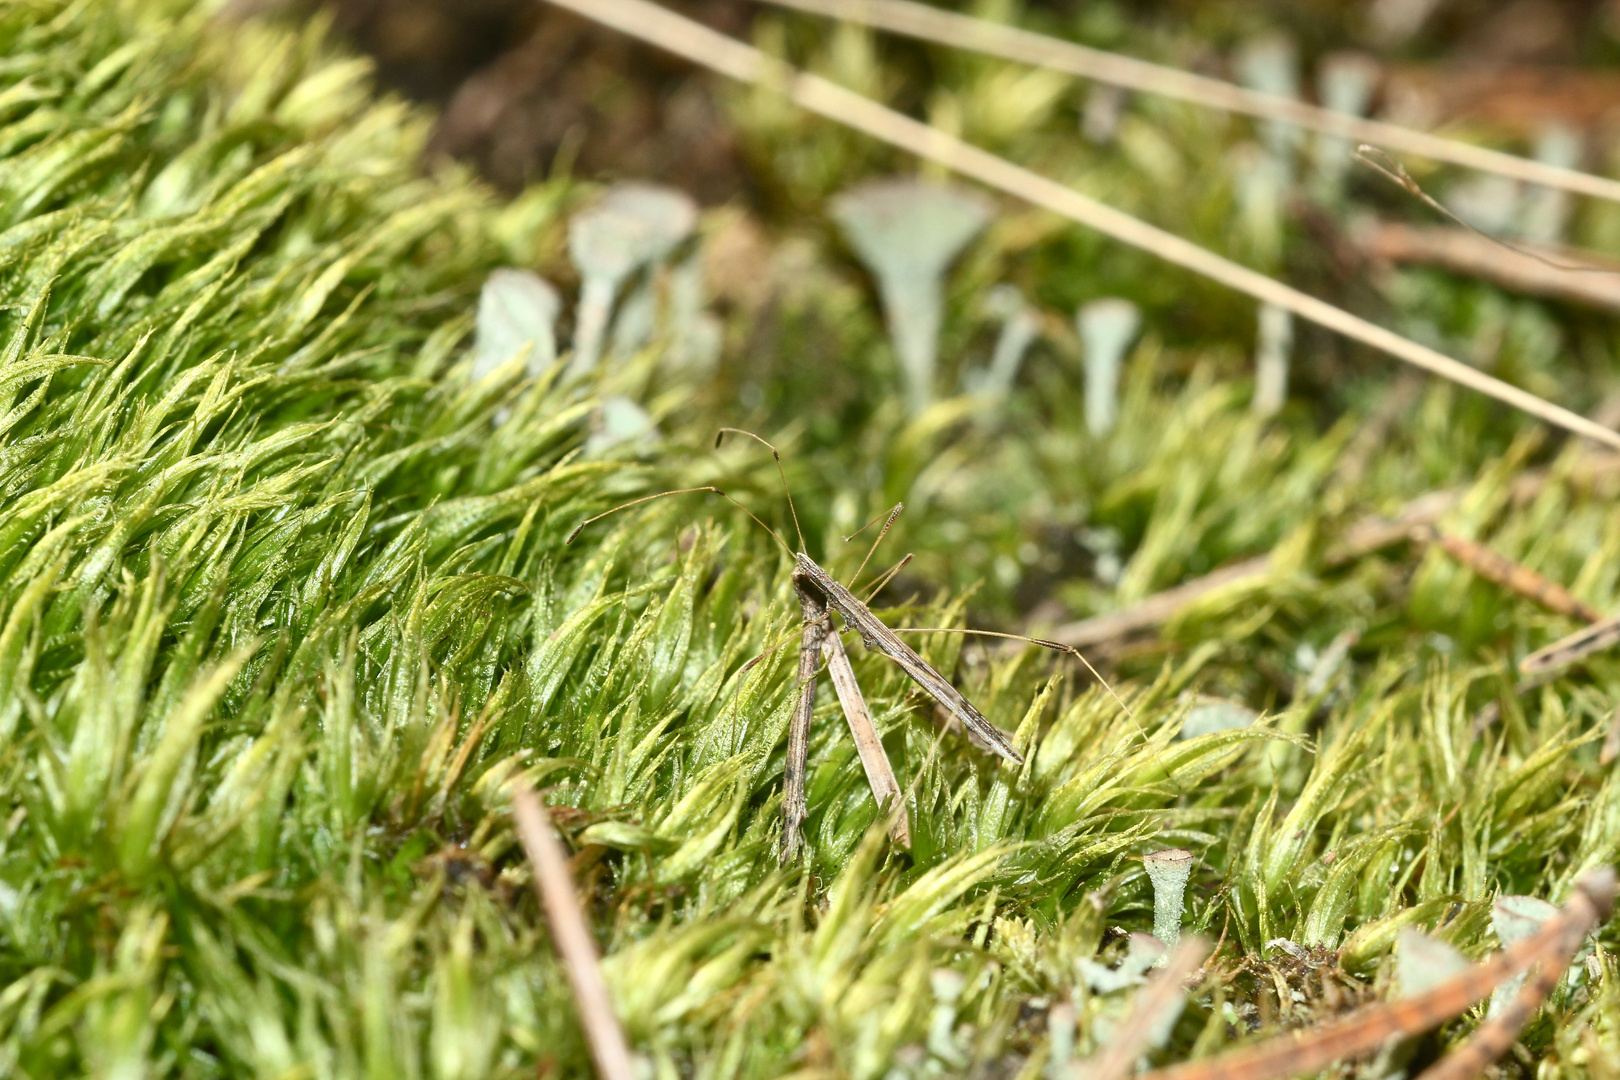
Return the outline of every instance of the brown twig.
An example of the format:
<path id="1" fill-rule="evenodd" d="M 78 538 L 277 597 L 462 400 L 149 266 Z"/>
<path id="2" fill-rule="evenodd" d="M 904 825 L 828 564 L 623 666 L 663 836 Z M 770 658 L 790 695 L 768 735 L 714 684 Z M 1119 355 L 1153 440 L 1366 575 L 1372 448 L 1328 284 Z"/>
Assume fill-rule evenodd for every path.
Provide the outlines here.
<path id="1" fill-rule="evenodd" d="M 1155 1034 L 1172 1008 L 1179 1009 L 1178 1001 L 1185 998 L 1188 980 L 1192 978 L 1210 952 L 1208 940 L 1196 935 L 1191 935 L 1181 940 L 1157 975 L 1137 992 L 1129 1011 L 1108 1042 L 1099 1052 L 1072 1071 L 1088 1080 L 1126 1080 L 1141 1055 L 1149 1049 Z"/>
<path id="2" fill-rule="evenodd" d="M 1591 624 L 1602 622 L 1604 615 L 1581 601 L 1559 584 L 1523 564 L 1507 558 L 1477 542 L 1452 534 L 1441 532 L 1431 524 L 1413 528 L 1412 538 L 1436 545 L 1457 561 L 1483 578 L 1531 600 L 1556 613 Z"/>
<path id="3" fill-rule="evenodd" d="M 1546 675 L 1566 668 L 1590 655 L 1620 644 L 1620 617 L 1611 617 L 1591 625 L 1530 654 L 1520 661 L 1519 670 L 1523 675 Z"/>
<path id="4" fill-rule="evenodd" d="M 536 886 L 558 952 L 573 991 L 577 1010 L 601 1080 L 636 1080 L 630 1052 L 602 979 L 597 951 L 568 870 L 566 854 L 543 805 L 523 781 L 517 779 L 511 786 L 512 810 L 515 827 L 532 867 Z"/>
<path id="5" fill-rule="evenodd" d="M 1419 1075 L 1418 1080 L 1474 1080 L 1512 1047 L 1520 1031 L 1562 979 L 1586 935 L 1571 932 L 1561 936 L 1540 961 L 1534 974 L 1524 982 L 1507 1007 L 1481 1024 L 1463 1045 Z"/>
<path id="6" fill-rule="evenodd" d="M 1490 238 L 1456 227 L 1412 225 L 1386 222 L 1373 224 L 1356 234 L 1355 238 L 1369 255 L 1390 262 L 1438 266 L 1449 271 L 1486 280 L 1510 292 L 1577 303 L 1607 311 L 1620 311 L 1620 276 L 1614 276 L 1620 265 L 1592 253 L 1539 245 L 1518 244 L 1519 250 L 1504 246 Z"/>
<path id="7" fill-rule="evenodd" d="M 1370 1053 L 1392 1037 L 1418 1035 L 1456 1016 L 1487 997 L 1504 980 L 1537 964 L 1559 976 L 1586 935 L 1610 914 L 1616 888 L 1613 868 L 1605 867 L 1582 875 L 1569 902 L 1534 935 L 1414 997 L 1367 1005 L 1331 1022 L 1302 1031 L 1291 1032 L 1216 1058 L 1174 1066 L 1148 1074 L 1143 1080 L 1269 1080 L 1319 1071 L 1339 1059 Z"/>
<path id="8" fill-rule="evenodd" d="M 1619 181 L 1487 149 L 1383 121 L 1359 118 L 1286 97 L 1251 90 L 1216 79 L 993 22 L 952 13 L 907 0 L 765 0 L 779 6 L 855 22 L 947 46 L 966 49 L 1146 93 L 1295 125 L 1352 141 L 1373 143 L 1395 150 L 1524 181 L 1620 202 Z"/>
<path id="9" fill-rule="evenodd" d="M 1568 410 L 1441 353 L 1096 200 L 821 77 L 798 71 L 753 47 L 646 0 L 548 0 L 555 6 L 566 8 L 742 82 L 777 91 L 796 105 L 1066 218 L 1403 361 L 1503 402 L 1553 425 L 1620 450 L 1620 435 Z"/>
<path id="10" fill-rule="evenodd" d="M 1225 587 L 1264 579 L 1273 570 L 1270 555 L 1260 555 L 1233 563 L 1155 594 L 1129 609 L 1092 617 L 1060 626 L 1045 636 L 1081 649 L 1112 642 L 1162 626 L 1191 604 Z M 1323 554 L 1322 561 L 1327 568 L 1338 567 L 1410 538 L 1413 528 L 1434 524 L 1463 501 L 1467 489 L 1455 488 L 1427 492 L 1409 501 L 1394 516 L 1370 515 L 1353 522 Z M 1604 454 L 1584 455 L 1571 479 L 1589 484 L 1620 473 L 1620 455 Z M 1509 502 L 1520 505 L 1533 499 L 1555 477 L 1550 471 L 1537 469 L 1520 474 L 1509 487 Z"/>
<path id="11" fill-rule="evenodd" d="M 856 680 L 852 665 L 837 633 L 828 633 L 823 645 L 829 676 L 841 705 L 873 796 L 880 809 L 890 816 L 889 834 L 895 843 L 910 848 L 911 840 L 909 817 L 902 792 L 877 732 L 867 704 Z"/>

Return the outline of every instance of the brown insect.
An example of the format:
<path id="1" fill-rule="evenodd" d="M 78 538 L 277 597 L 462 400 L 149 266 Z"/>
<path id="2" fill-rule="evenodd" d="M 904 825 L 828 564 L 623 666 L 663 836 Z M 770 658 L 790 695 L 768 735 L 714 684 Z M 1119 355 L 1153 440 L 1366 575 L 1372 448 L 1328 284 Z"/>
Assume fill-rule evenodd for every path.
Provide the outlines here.
<path id="1" fill-rule="evenodd" d="M 944 677 L 871 612 L 870 607 L 803 552 L 804 542 L 777 448 L 760 436 L 740 429 L 722 427 L 717 445 L 729 432 L 757 440 L 771 451 L 784 486 L 800 545 L 796 553 L 768 525 L 718 487 L 706 486 L 663 492 L 629 502 L 583 521 L 567 538 L 570 544 L 588 524 L 639 503 L 672 495 L 711 491 L 738 506 L 771 534 L 794 561 L 792 581 L 804 619 L 800 640 L 798 701 L 790 721 L 784 776 L 783 836 L 781 854 L 784 864 L 796 861 L 802 853 L 802 825 L 807 814 L 805 786 L 809 736 L 820 660 L 824 654 L 875 798 L 892 812 L 891 837 L 909 843 L 909 828 L 898 784 L 860 692 L 841 641 L 831 627 L 831 615 L 840 616 L 846 628 L 855 630 L 868 650 L 880 653 L 898 665 L 912 681 L 962 726 L 972 742 L 1016 765 L 1025 760 L 1008 733 L 992 724 Z M 972 633 L 1024 641 L 1075 655 L 1095 673 L 1075 649 L 1059 643 L 996 632 L 915 627 L 906 632 Z M 904 504 L 895 506 L 858 571 L 857 579 Z M 879 588 L 894 572 L 878 581 Z"/>

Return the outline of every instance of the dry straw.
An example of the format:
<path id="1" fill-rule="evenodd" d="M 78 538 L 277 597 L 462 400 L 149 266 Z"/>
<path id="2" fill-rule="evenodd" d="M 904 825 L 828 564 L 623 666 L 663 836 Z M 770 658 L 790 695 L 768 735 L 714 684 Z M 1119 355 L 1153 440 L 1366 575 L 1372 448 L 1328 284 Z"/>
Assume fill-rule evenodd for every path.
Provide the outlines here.
<path id="1" fill-rule="evenodd" d="M 951 47 L 960 48 L 1049 69 L 1111 85 L 1306 128 L 1342 139 L 1377 144 L 1383 148 L 1581 194 L 1620 202 L 1620 181 L 1489 149 L 1386 122 L 1362 118 L 1131 57 L 1089 47 L 999 23 L 948 12 L 908 0 L 758 0 L 765 3 L 852 22 Z"/>
<path id="2" fill-rule="evenodd" d="M 776 90 L 802 108 L 844 124 L 1001 191 L 1051 211 L 1269 304 L 1498 400 L 1563 429 L 1620 450 L 1620 435 L 1575 413 L 1194 244 L 825 79 L 798 71 L 750 46 L 645 0 L 548 0 L 554 4 L 738 80 Z"/>
<path id="3" fill-rule="evenodd" d="M 526 784 L 519 780 L 511 786 L 513 821 L 534 873 L 535 882 L 556 946 L 574 994 L 578 1012 L 601 1080 L 635 1080 L 636 1075 L 627 1043 L 603 981 L 597 951 L 568 870 L 566 854 L 543 805 Z"/>

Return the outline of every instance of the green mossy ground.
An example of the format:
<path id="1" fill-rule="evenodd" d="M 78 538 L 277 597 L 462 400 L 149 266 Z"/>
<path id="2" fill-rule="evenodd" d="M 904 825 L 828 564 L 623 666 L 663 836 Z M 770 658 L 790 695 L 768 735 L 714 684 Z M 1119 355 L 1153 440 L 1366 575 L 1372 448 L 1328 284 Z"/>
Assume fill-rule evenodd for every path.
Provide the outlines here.
<path id="1" fill-rule="evenodd" d="M 1394 376 L 1376 357 L 1340 357 L 1318 375 L 1319 404 L 1264 421 L 1249 414 L 1242 304 L 1012 207 L 954 276 L 946 362 L 985 349 L 972 297 L 1007 276 L 1057 310 L 1105 292 L 1136 296 L 1150 314 L 1115 435 L 1084 435 L 1077 367 L 1059 332 L 999 413 L 958 397 L 911 421 L 901 413 L 874 303 L 815 210 L 828 192 L 886 160 L 855 140 L 741 95 L 733 106 L 772 199 L 801 222 L 787 289 L 734 325 L 721 374 L 697 381 L 663 370 L 657 344 L 584 391 L 507 366 L 474 382 L 468 349 L 477 291 L 490 268 L 556 261 L 560 215 L 586 191 L 560 180 L 504 206 L 462 174 L 419 171 L 423 117 L 372 97 L 366 67 L 324 43 L 319 26 L 224 28 L 178 4 L 20 0 L 0 5 L 0 991 L 0 1075 L 456 1078 L 587 1074 L 589 1061 L 508 821 L 504 783 L 519 774 L 546 790 L 575 849 L 620 1015 L 653 1077 L 1041 1075 L 1053 1003 L 1075 1001 L 1081 1054 L 1125 997 L 1083 992 L 1077 962 L 1122 951 L 1115 929 L 1151 925 L 1141 852 L 1181 845 L 1196 852 L 1187 926 L 1224 942 L 1166 1053 L 1210 1053 L 1257 1023 L 1303 1024 L 1389 985 L 1395 930 L 1426 927 L 1473 956 L 1495 947 L 1488 906 L 1499 891 L 1561 899 L 1580 870 L 1620 856 L 1620 777 L 1597 763 L 1620 669 L 1603 659 L 1524 698 L 1508 693 L 1511 659 L 1573 628 L 1444 560 L 1404 546 L 1331 568 L 1324 554 L 1347 522 L 1441 486 L 1467 491 L 1446 525 L 1537 566 L 1601 609 L 1620 609 L 1620 528 L 1609 490 L 1581 481 L 1581 458 L 1518 418 L 1445 386 L 1428 386 L 1381 439 L 1356 441 Z M 1234 558 L 1277 549 L 1269 578 L 1217 594 L 1107 665 L 1130 715 L 1071 664 L 934 635 L 921 650 L 1029 751 L 1024 769 L 1001 766 L 939 732 L 895 668 L 856 649 L 854 660 L 903 783 L 912 788 L 913 851 L 887 845 L 830 692 L 822 691 L 812 752 L 809 873 L 776 866 L 783 733 L 794 688 L 791 646 L 744 664 L 797 626 L 785 557 L 725 503 L 669 499 L 606 521 L 568 548 L 569 529 L 623 496 L 718 481 L 779 525 L 787 521 L 769 461 L 748 445 L 708 450 L 718 424 L 741 421 L 780 438 L 814 555 L 847 574 L 861 554 L 836 538 L 903 497 L 910 505 L 891 550 L 918 553 L 884 615 L 898 622 L 1011 626 L 1043 595 L 1074 616 L 1113 609 Z M 968 64 L 941 72 L 963 129 L 1005 149 L 1215 243 L 1221 237 L 1220 133 L 1191 110 L 1150 106 L 1122 132 L 1118 159 L 1054 134 L 1056 91 L 1010 95 Z M 1461 350 L 1484 319 L 1506 326 L 1500 371 L 1579 406 L 1612 379 L 1602 331 L 1474 287 L 1413 274 L 1401 315 Z M 1620 973 L 1603 946 L 1523 1037 L 1538 1077 L 1611 1075 L 1620 1055 Z M 659 446 L 581 455 L 599 392 L 647 401 L 664 434 Z M 1178 741 L 1192 689 L 1270 709 L 1254 728 Z M 1124 562 L 1117 586 L 1076 565 L 1078 529 L 1109 530 Z M 853 83 L 879 78 L 868 43 L 835 39 L 821 61 Z M 1314 658 L 1349 629 L 1360 634 L 1346 664 L 1311 686 Z M 1511 343 L 1569 325 L 1583 359 Z M 1509 498 L 1512 477 L 1537 463 L 1552 474 L 1530 499 Z M 1026 102 L 1030 116 L 973 109 L 973 101 Z M 1500 698 L 1501 720 L 1476 731 L 1478 709 Z M 1308 948 L 1304 961 L 1265 946 L 1277 937 Z"/>

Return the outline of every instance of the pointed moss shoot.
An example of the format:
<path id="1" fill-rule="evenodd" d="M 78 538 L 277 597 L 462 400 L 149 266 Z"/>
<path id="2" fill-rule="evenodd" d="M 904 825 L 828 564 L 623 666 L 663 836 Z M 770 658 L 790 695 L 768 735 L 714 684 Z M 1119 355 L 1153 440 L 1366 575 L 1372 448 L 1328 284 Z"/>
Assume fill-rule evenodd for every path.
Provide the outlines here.
<path id="1" fill-rule="evenodd" d="M 1141 320 L 1139 309 L 1130 301 L 1118 298 L 1105 298 L 1082 305 L 1077 314 L 1076 324 L 1082 342 L 1085 379 L 1085 414 L 1088 431 L 1097 436 L 1104 435 L 1112 429 L 1118 413 L 1118 384 L 1125 354 L 1140 328 Z"/>
<path id="2" fill-rule="evenodd" d="M 569 251 L 582 279 L 569 375 L 576 378 L 592 370 L 599 359 L 617 294 L 625 281 L 638 270 L 663 260 L 694 231 L 697 221 L 697 206 L 684 192 L 645 183 L 626 183 L 613 188 L 596 206 L 573 217 L 569 229 Z"/>
<path id="3" fill-rule="evenodd" d="M 943 316 L 943 276 L 949 265 L 990 219 L 991 208 L 986 199 L 960 189 L 915 180 L 895 179 L 866 183 L 835 198 L 830 210 L 852 250 L 877 280 L 888 328 L 904 380 L 908 408 L 918 414 L 933 401 L 938 338 Z"/>
<path id="4" fill-rule="evenodd" d="M 1194 858 L 1190 851 L 1183 849 L 1168 849 L 1142 856 L 1154 893 L 1154 924 L 1153 935 L 1167 946 L 1173 947 L 1179 940 L 1185 901 L 1185 894 Z"/>

